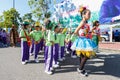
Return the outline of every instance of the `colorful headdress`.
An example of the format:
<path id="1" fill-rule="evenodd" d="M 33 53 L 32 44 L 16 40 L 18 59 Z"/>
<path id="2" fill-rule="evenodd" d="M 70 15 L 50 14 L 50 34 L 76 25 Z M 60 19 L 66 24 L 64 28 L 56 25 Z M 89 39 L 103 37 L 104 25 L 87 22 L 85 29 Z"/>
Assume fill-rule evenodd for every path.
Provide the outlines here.
<path id="1" fill-rule="evenodd" d="M 86 8 L 86 7 L 81 5 L 79 8 L 79 12 L 81 13 L 88 8 Z"/>

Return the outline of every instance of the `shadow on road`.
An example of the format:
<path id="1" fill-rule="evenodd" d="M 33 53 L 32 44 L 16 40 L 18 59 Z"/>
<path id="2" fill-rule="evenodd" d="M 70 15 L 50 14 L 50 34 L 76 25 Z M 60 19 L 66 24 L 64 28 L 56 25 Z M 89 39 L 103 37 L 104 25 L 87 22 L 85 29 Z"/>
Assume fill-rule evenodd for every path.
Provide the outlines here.
<path id="1" fill-rule="evenodd" d="M 108 75 L 116 77 L 119 77 L 120 79 L 120 55 L 116 54 L 113 54 L 109 55 L 97 55 L 99 56 L 98 59 L 104 60 L 102 61 L 98 60 L 94 61 L 96 60 L 92 61 L 88 61 L 87 66 L 86 64 L 86 69 L 89 70 L 90 70 L 90 74 L 99 75 Z M 97 66 L 91 65 L 93 64 L 99 64 Z M 101 64 L 103 65 L 100 65 Z"/>
<path id="2" fill-rule="evenodd" d="M 86 70 L 88 70 L 89 74 L 100 75 L 108 75 L 120 78 L 120 55 L 116 54 L 113 54 L 109 55 L 98 55 L 98 58 L 95 58 L 88 61 L 85 67 Z M 70 55 L 67 55 L 66 60 L 60 64 L 62 66 L 54 71 L 56 72 L 54 73 L 65 73 L 72 72 L 76 72 L 76 69 L 79 65 L 79 58 L 74 59 L 70 58 Z"/>

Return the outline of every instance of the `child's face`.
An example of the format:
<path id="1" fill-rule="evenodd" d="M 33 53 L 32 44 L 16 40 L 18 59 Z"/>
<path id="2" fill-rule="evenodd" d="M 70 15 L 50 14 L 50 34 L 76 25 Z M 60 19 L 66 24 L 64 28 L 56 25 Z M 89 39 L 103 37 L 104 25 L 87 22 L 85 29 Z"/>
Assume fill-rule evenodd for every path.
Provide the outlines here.
<path id="1" fill-rule="evenodd" d="M 84 14 L 84 18 L 87 20 L 89 20 L 91 16 L 91 12 L 89 10 Z"/>
<path id="2" fill-rule="evenodd" d="M 40 28 L 39 27 L 35 27 L 35 30 L 40 30 Z"/>
<path id="3" fill-rule="evenodd" d="M 59 32 L 59 28 L 57 28 L 56 27 L 55 32 Z"/>

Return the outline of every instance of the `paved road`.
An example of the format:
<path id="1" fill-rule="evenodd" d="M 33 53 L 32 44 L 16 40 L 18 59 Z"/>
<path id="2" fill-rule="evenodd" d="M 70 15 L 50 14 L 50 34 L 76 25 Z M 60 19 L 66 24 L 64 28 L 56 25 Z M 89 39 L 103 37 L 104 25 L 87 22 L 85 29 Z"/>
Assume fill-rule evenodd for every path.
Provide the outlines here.
<path id="1" fill-rule="evenodd" d="M 89 76 L 87 77 L 79 76 L 81 75 L 77 73 L 76 68 L 76 66 L 77 68 L 79 63 L 78 59 L 71 59 L 68 54 L 67 56 L 66 59 L 62 64 L 61 62 L 61 68 L 56 69 L 54 74 L 52 75 L 48 75 L 44 73 L 44 60 L 43 55 L 40 54 L 39 57 L 40 63 L 34 63 L 33 58 L 34 57 L 31 57 L 31 61 L 30 63 L 26 65 L 22 65 L 20 59 L 21 55 L 20 52 L 20 48 L 0 48 L 0 80 L 120 80 L 120 55 L 119 53 L 101 52 L 98 54 L 99 58 L 92 59 L 88 61 L 86 65 L 86 69 L 88 70 L 89 74 Z"/>

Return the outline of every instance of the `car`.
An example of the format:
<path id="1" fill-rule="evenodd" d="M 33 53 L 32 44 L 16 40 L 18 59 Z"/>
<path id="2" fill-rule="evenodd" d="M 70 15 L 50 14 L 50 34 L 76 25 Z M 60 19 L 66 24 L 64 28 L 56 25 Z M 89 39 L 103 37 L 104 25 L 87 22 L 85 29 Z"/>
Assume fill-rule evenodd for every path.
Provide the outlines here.
<path id="1" fill-rule="evenodd" d="M 109 35 L 105 34 L 101 34 L 100 37 L 102 42 L 109 41 Z"/>

